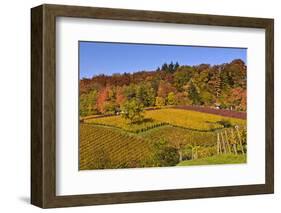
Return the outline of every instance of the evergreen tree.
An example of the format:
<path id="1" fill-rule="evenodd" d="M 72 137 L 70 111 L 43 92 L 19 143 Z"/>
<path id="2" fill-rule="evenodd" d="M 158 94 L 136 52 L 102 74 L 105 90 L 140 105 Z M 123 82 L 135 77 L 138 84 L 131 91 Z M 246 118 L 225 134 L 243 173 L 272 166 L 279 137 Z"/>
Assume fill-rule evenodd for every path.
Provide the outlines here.
<path id="1" fill-rule="evenodd" d="M 188 94 L 189 98 L 192 102 L 192 104 L 197 105 L 201 104 L 201 101 L 200 96 L 198 90 L 196 86 L 193 82 L 194 81 L 191 81 L 189 87 Z"/>

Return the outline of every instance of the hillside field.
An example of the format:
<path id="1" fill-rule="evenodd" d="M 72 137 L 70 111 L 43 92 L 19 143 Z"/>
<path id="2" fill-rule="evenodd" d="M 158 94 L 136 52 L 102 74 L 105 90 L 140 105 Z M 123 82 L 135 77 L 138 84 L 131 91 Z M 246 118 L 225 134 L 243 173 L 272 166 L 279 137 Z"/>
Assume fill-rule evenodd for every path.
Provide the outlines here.
<path id="1" fill-rule="evenodd" d="M 222 131 L 225 135 L 229 131 L 229 140 L 231 143 L 231 129 L 238 125 L 240 130 L 244 130 L 246 126 L 246 120 L 221 116 L 207 113 L 182 109 L 163 108 L 155 110 L 145 111 L 144 122 L 131 124 L 120 116 L 96 117 L 86 119 L 80 123 L 79 162 L 79 170 L 100 169 L 132 168 L 192 165 L 201 165 L 217 163 L 231 163 L 231 161 L 225 161 L 223 156 L 217 156 L 217 133 Z M 246 156 L 241 154 L 241 147 L 236 147 L 234 157 L 228 158 L 238 163 L 245 163 Z M 232 127 L 225 126 L 225 122 Z M 237 134 L 242 137 L 244 133 Z"/>

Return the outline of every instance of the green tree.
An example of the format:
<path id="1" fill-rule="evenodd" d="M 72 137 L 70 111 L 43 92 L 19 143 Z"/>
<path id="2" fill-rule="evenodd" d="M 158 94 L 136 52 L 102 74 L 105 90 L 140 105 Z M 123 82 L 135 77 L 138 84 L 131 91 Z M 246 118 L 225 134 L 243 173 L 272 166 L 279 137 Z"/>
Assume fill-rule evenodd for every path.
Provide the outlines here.
<path id="1" fill-rule="evenodd" d="M 201 100 L 198 89 L 193 81 L 191 81 L 189 86 L 188 93 L 189 98 L 192 102 L 192 104 L 197 105 L 201 104 Z"/>
<path id="2" fill-rule="evenodd" d="M 116 113 L 118 106 L 115 101 L 106 101 L 104 104 L 104 106 L 105 114 L 109 114 L 111 115 Z"/>
<path id="3" fill-rule="evenodd" d="M 174 66 L 174 71 L 176 71 L 179 67 L 180 66 L 178 62 L 176 62 Z"/>
<path id="4" fill-rule="evenodd" d="M 135 98 L 136 96 L 136 86 L 135 84 L 131 84 L 125 87 L 124 88 L 124 94 L 127 99 Z"/>
<path id="5" fill-rule="evenodd" d="M 97 96 L 98 94 L 96 90 L 93 90 L 88 93 L 81 94 L 80 97 L 80 102 L 79 100 L 80 106 L 80 116 L 86 116 L 96 114 L 98 113 L 97 106 Z"/>
<path id="6" fill-rule="evenodd" d="M 200 94 L 201 100 L 204 104 L 205 105 L 209 106 L 213 104 L 215 102 L 215 98 L 213 94 L 206 90 L 203 90 Z"/>
<path id="7" fill-rule="evenodd" d="M 169 105 L 175 105 L 176 104 L 175 93 L 174 92 L 170 92 L 167 97 L 167 101 Z"/>
<path id="8" fill-rule="evenodd" d="M 174 73 L 174 85 L 178 91 L 183 91 L 183 86 L 189 81 L 191 76 L 190 73 L 185 70 L 180 70 L 182 71 L 178 71 Z"/>
<path id="9" fill-rule="evenodd" d="M 136 98 L 146 107 L 150 106 L 154 106 L 155 102 L 155 92 L 153 88 L 150 83 L 143 83 L 139 85 L 138 85 L 136 89 Z"/>
<path id="10" fill-rule="evenodd" d="M 179 162 L 179 155 L 176 148 L 169 146 L 168 142 L 162 139 L 159 140 L 159 141 L 154 144 L 155 153 L 154 154 L 154 166 L 174 166 L 178 164 Z"/>
<path id="11" fill-rule="evenodd" d="M 128 100 L 122 105 L 121 110 L 121 114 L 123 118 L 130 121 L 130 123 L 134 123 L 141 122 L 144 118 L 144 108 L 143 104 L 139 102 L 136 98 L 134 98 L 129 100 Z"/>
<path id="12" fill-rule="evenodd" d="M 161 70 L 166 71 L 168 71 L 169 67 L 168 69 L 168 64 L 166 63 L 164 63 L 161 68 Z"/>
<path id="13" fill-rule="evenodd" d="M 168 71 L 172 73 L 174 70 L 174 65 L 172 61 L 168 66 Z"/>
<path id="14" fill-rule="evenodd" d="M 165 99 L 161 97 L 156 97 L 155 105 L 158 107 L 166 106 L 165 105 Z"/>

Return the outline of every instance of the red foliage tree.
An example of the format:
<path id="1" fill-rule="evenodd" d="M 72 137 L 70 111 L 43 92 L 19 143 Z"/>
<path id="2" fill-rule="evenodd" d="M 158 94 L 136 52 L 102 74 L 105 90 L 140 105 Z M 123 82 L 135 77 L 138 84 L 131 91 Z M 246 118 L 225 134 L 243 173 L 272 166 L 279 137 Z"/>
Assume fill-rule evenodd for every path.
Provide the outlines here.
<path id="1" fill-rule="evenodd" d="M 126 99 L 124 95 L 124 92 L 122 87 L 117 87 L 116 90 L 116 104 L 120 106 L 124 103 Z"/>
<path id="2" fill-rule="evenodd" d="M 104 113 L 105 111 L 105 103 L 107 100 L 109 96 L 108 91 L 109 93 L 109 87 L 105 87 L 103 88 L 99 91 L 99 92 L 97 100 L 97 107 L 99 111 L 99 112 Z"/>
<path id="3" fill-rule="evenodd" d="M 164 98 L 166 98 L 170 92 L 174 92 L 175 94 L 176 90 L 170 83 L 169 83 L 162 81 L 160 81 L 157 93 L 157 96 Z"/>
<path id="4" fill-rule="evenodd" d="M 230 95 L 228 99 L 228 101 L 232 106 L 235 110 L 241 110 L 245 111 L 246 109 L 246 103 L 247 91 L 240 87 L 235 88 L 231 89 Z"/>

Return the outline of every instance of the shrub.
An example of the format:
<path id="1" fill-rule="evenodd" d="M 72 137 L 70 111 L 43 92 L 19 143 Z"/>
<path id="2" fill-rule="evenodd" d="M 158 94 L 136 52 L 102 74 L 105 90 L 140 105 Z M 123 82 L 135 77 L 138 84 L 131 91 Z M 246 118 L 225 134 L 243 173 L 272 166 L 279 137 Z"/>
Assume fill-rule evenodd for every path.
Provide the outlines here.
<path id="1" fill-rule="evenodd" d="M 179 162 L 179 156 L 178 151 L 176 148 L 169 146 L 168 142 L 162 139 L 160 140 L 154 144 L 155 151 L 154 158 L 155 166 L 162 166 L 160 167 L 169 166 L 174 166 L 178 164 Z"/>
<path id="2" fill-rule="evenodd" d="M 233 126 L 229 120 L 222 119 L 222 120 L 216 122 L 221 125 L 225 128 L 229 128 Z"/>
<path id="3" fill-rule="evenodd" d="M 156 97 L 156 99 L 155 103 L 156 107 L 161 108 L 163 106 L 165 106 L 165 99 L 161 97 Z"/>

